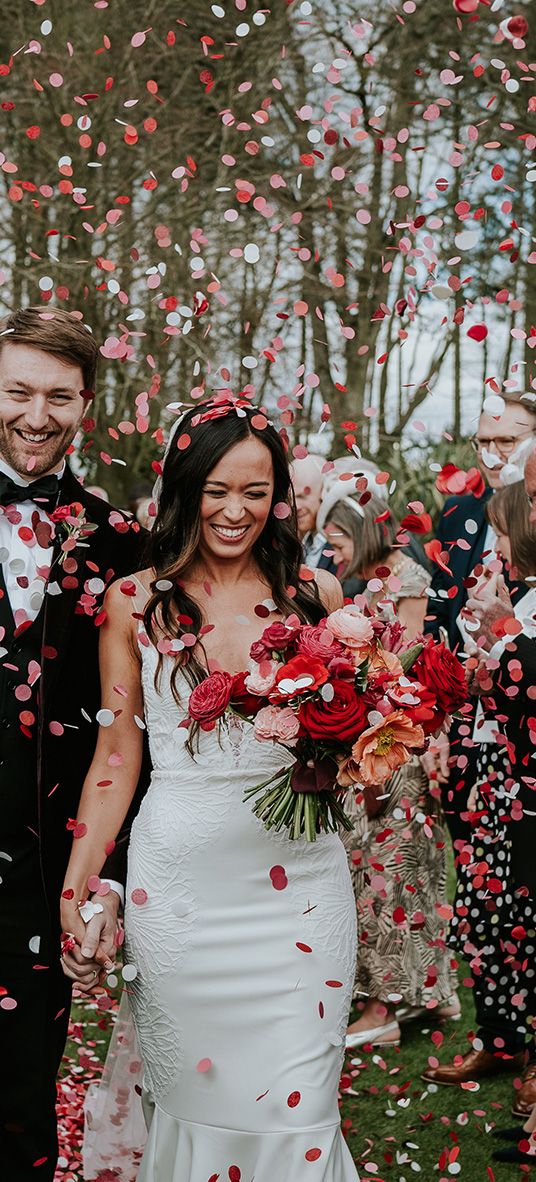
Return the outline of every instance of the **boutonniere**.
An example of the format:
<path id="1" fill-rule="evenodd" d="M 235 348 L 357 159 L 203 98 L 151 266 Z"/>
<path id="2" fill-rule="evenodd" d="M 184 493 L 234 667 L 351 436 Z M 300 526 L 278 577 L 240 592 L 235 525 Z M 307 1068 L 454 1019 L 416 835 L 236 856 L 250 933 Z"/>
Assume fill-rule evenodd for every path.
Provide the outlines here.
<path id="1" fill-rule="evenodd" d="M 61 550 L 58 560 L 62 566 L 69 553 L 78 546 L 88 547 L 89 543 L 83 540 L 99 527 L 95 524 L 90 522 L 86 519 L 84 506 L 79 502 L 74 502 L 68 505 L 59 505 L 50 516 L 55 528 L 55 538 L 63 537 L 61 544 Z"/>

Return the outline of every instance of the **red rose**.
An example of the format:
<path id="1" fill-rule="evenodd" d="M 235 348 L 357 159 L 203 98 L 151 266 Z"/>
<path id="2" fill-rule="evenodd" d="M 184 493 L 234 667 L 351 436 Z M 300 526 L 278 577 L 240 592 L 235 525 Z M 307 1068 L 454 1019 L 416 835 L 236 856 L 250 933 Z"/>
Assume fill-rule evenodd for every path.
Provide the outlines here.
<path id="1" fill-rule="evenodd" d="M 77 518 L 83 511 L 83 505 L 79 502 L 74 502 L 67 505 L 60 505 L 49 515 L 54 523 L 62 522 L 70 518 Z"/>
<path id="2" fill-rule="evenodd" d="M 223 715 L 230 701 L 232 689 L 233 679 L 229 673 L 221 671 L 213 673 L 196 686 L 191 693 L 189 701 L 189 716 L 203 727 L 207 724 L 213 723 Z"/>
<path id="3" fill-rule="evenodd" d="M 345 651 L 344 646 L 334 637 L 325 624 L 320 624 L 316 626 L 303 626 L 300 631 L 297 646 L 297 653 L 322 661 L 326 665 L 336 657 L 342 656 Z"/>
<path id="4" fill-rule="evenodd" d="M 232 678 L 232 682 L 230 702 L 231 707 L 240 713 L 246 715 L 255 715 L 266 705 L 268 698 L 260 695 L 249 693 L 245 686 L 245 680 L 249 674 L 243 672 L 237 674 Z"/>
<path id="5" fill-rule="evenodd" d="M 303 731 L 313 740 L 336 741 L 343 743 L 353 743 L 367 726 L 366 715 L 366 707 L 362 696 L 358 696 L 353 686 L 348 681 L 334 680 L 332 684 L 334 696 L 330 702 L 319 699 L 308 700 L 300 706 L 299 717 Z"/>
<path id="6" fill-rule="evenodd" d="M 258 663 L 263 660 L 272 658 L 273 652 L 281 653 L 286 651 L 295 640 L 301 630 L 297 627 L 288 626 L 280 621 L 275 621 L 264 630 L 259 640 L 252 645 L 250 651 L 250 657 Z"/>
<path id="7" fill-rule="evenodd" d="M 274 688 L 270 694 L 270 700 L 276 703 L 285 699 L 289 699 L 304 693 L 311 693 L 328 680 L 328 671 L 321 661 L 308 657 L 299 655 L 293 658 L 280 668 L 277 674 Z"/>
<path id="8" fill-rule="evenodd" d="M 466 681 L 463 667 L 457 657 L 441 643 L 436 643 L 432 641 L 425 646 L 412 667 L 411 675 L 436 696 L 438 707 L 447 714 L 453 713 L 466 701 L 467 695 Z"/>

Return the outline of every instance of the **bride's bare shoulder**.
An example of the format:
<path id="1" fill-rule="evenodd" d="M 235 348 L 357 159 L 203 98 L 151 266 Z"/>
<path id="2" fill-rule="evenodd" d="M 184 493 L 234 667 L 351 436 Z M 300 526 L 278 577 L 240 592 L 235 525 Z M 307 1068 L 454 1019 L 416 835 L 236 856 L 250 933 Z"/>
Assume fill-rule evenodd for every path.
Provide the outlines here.
<path id="1" fill-rule="evenodd" d="M 322 603 L 328 613 L 333 611 L 343 606 L 344 600 L 342 588 L 337 578 L 331 573 L 322 569 L 317 569 L 315 572 L 315 580 L 317 584 L 319 595 Z"/>
<path id="2" fill-rule="evenodd" d="M 144 603 L 151 593 L 151 585 L 154 575 L 153 569 L 147 568 L 122 577 L 115 580 L 107 590 L 105 598 L 105 607 L 109 617 L 116 621 L 131 619 L 133 612 L 140 612 L 140 600 Z"/>

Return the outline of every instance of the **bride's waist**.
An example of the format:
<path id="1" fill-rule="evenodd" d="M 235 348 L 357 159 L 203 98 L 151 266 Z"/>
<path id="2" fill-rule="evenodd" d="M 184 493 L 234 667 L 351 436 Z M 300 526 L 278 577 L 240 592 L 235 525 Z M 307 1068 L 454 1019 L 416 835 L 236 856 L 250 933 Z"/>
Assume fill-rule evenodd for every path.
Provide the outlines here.
<path id="1" fill-rule="evenodd" d="M 208 779 L 231 780 L 246 779 L 251 784 L 273 777 L 293 763 L 295 757 L 285 749 L 276 747 L 266 750 L 263 744 L 257 744 L 236 754 L 231 758 L 228 752 L 220 752 L 211 756 L 200 754 L 197 758 L 188 754 L 177 753 L 177 757 L 172 766 L 162 767 L 153 765 L 151 776 L 151 784 L 164 786 L 172 784 L 186 789 L 192 781 L 198 782 Z"/>

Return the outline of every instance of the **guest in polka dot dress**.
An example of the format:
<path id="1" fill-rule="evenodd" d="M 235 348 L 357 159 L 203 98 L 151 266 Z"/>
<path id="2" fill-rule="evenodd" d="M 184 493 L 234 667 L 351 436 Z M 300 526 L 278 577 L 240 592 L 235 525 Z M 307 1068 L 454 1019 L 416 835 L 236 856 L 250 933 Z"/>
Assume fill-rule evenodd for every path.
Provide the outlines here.
<path id="1" fill-rule="evenodd" d="M 536 762 L 535 758 L 536 634 L 536 525 L 530 518 L 527 489 L 521 480 L 495 495 L 487 510 L 498 539 L 498 548 L 514 577 L 524 580 L 527 591 L 513 608 L 501 575 L 491 575 L 475 589 L 467 607 L 473 615 L 473 656 L 469 660 L 494 741 L 482 743 L 476 786 L 469 803 L 474 823 L 472 837 L 460 854 L 460 877 L 451 936 L 471 964 L 478 1029 L 473 1048 L 461 1063 L 428 1070 L 423 1078 L 439 1084 L 458 1084 L 507 1070 L 519 1071 L 527 1061 L 514 1106 L 515 1115 L 526 1116 L 536 1101 L 536 1064 L 534 1058 L 534 1017 L 536 1013 L 536 866 L 533 854 L 536 838 Z M 536 481 L 536 453 L 527 463 L 525 482 Z"/>

